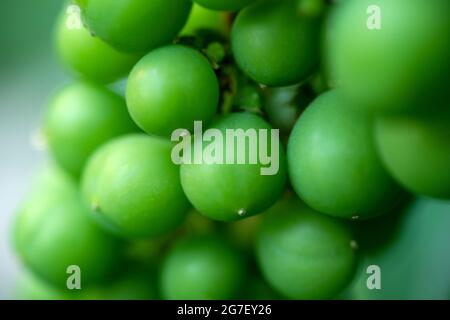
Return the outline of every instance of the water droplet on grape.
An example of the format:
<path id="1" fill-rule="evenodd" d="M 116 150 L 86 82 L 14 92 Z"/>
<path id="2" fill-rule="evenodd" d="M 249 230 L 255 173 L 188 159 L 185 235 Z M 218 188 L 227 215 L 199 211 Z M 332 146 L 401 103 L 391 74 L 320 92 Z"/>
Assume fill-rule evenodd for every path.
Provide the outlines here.
<path id="1" fill-rule="evenodd" d="M 238 211 L 238 215 L 241 216 L 247 215 L 246 214 L 246 210 L 244 209 L 239 209 Z"/>
<path id="2" fill-rule="evenodd" d="M 354 217 L 353 215 L 351 219 L 355 221 L 355 220 L 359 220 L 361 218 L 357 215 L 354 215 Z"/>
<path id="3" fill-rule="evenodd" d="M 356 240 L 351 240 L 350 242 L 350 246 L 353 250 L 357 250 L 359 247 L 359 246 Z"/>

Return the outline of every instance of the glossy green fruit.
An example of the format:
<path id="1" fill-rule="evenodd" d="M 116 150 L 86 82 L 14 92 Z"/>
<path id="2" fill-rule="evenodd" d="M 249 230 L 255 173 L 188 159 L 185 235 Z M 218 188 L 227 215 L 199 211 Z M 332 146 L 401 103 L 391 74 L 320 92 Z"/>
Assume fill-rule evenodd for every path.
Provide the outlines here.
<path id="1" fill-rule="evenodd" d="M 213 300 L 218 299 L 222 300 L 235 298 L 238 293 L 245 275 L 246 264 L 239 252 L 237 251 L 223 239 L 211 236 L 204 236 L 185 239 L 175 244 L 168 254 L 162 266 L 160 281 L 163 295 L 165 299 L 204 299 Z"/>
<path id="2" fill-rule="evenodd" d="M 360 238 L 361 260 L 357 278 L 351 287 L 351 291 L 355 299 L 387 299 L 414 300 L 429 299 L 446 300 L 450 291 L 450 253 L 448 249 L 448 243 L 450 243 L 450 202 L 419 198 L 413 202 L 393 220 L 388 217 L 382 217 L 377 221 L 366 223 L 359 227 Z M 380 289 L 369 289 L 367 285 L 376 285 L 375 276 L 379 275 Z M 379 267 L 379 272 L 377 275 L 374 270 L 368 269 L 371 265 Z M 375 244 L 374 239 L 379 239 Z"/>
<path id="3" fill-rule="evenodd" d="M 171 160 L 172 143 L 164 139 L 140 134 L 135 134 L 116 139 L 100 148 L 89 161 L 83 174 L 82 183 L 82 189 L 86 202 L 94 209 L 93 216 L 102 226 L 123 237 L 128 238 L 148 237 L 161 235 L 175 229 L 183 220 L 189 205 L 180 185 L 179 169 Z"/>
<path id="4" fill-rule="evenodd" d="M 180 35 L 185 36 L 195 36 L 198 31 L 211 30 L 216 32 L 222 35 L 228 35 L 229 29 L 226 14 L 219 12 L 210 10 L 203 7 L 199 5 L 194 3 L 189 18 Z"/>
<path id="5" fill-rule="evenodd" d="M 45 118 L 44 131 L 51 153 L 60 165 L 63 168 L 75 176 L 80 175 L 85 163 L 94 150 L 107 141 L 117 136 L 138 130 L 129 115 L 123 98 L 103 87 L 92 83 L 84 82 L 77 82 L 62 89 L 51 101 Z"/>
<path id="6" fill-rule="evenodd" d="M 131 52 L 147 52 L 160 46 L 170 43 L 182 29 L 188 18 L 192 4 L 190 0 L 117 0 L 113 1 L 107 0 L 74 0 L 81 7 L 84 20 L 91 32 L 111 45 L 122 51 Z"/>
<path id="7" fill-rule="evenodd" d="M 327 29 L 325 55 L 329 72 L 335 85 L 341 87 L 348 96 L 360 103 L 359 107 L 372 112 L 390 112 L 409 111 L 416 108 L 430 109 L 430 100 L 435 101 L 442 92 L 447 92 L 450 81 L 450 38 L 447 33 L 450 28 L 450 2 L 446 0 L 413 0 L 409 1 L 399 0 L 349 0 L 337 5 L 330 18 Z M 374 21 L 374 12 L 372 8 L 379 8 L 381 16 L 381 29 L 373 29 Z"/>
<path id="8" fill-rule="evenodd" d="M 271 139 L 271 126 L 258 116 L 250 113 L 234 113 L 219 119 L 212 126 L 223 138 L 223 149 L 218 148 L 218 154 L 222 151 L 223 159 L 214 160 L 214 154 L 211 150 L 212 143 L 204 142 L 203 147 L 203 161 L 199 162 L 198 153 L 193 155 L 191 163 L 184 163 L 181 167 L 181 182 L 186 195 L 190 201 L 199 212 L 211 219 L 223 221 L 233 221 L 245 218 L 262 212 L 275 203 L 284 190 L 286 179 L 285 155 L 277 138 Z M 249 132 L 248 136 L 250 137 L 253 129 L 255 134 L 251 144 L 247 138 L 243 144 L 246 149 L 240 148 L 236 138 L 226 140 L 227 129 L 241 129 L 242 133 Z M 260 151 L 273 157 L 272 164 L 263 164 L 259 155 Z M 267 145 L 259 147 L 266 139 L 259 139 L 258 134 L 266 130 L 268 141 Z M 238 164 L 238 154 L 244 155 L 246 160 Z M 271 167 L 270 175 L 263 175 L 262 171 Z M 234 149 L 225 146 L 234 140 Z M 254 163 L 250 163 L 250 158 L 254 158 Z M 234 161 L 226 163 L 228 158 Z M 195 152 L 195 146 L 191 149 Z"/>
<path id="9" fill-rule="evenodd" d="M 344 218 L 369 218 L 384 213 L 393 206 L 401 194 L 399 188 L 383 167 L 376 150 L 373 134 L 373 121 L 368 116 L 353 108 L 351 104 L 336 91 L 330 91 L 318 97 L 304 112 L 297 123 L 290 137 L 288 148 L 288 156 L 289 172 L 292 184 L 298 195 L 311 207 L 321 212 Z"/>
<path id="10" fill-rule="evenodd" d="M 241 11 L 234 23 L 232 31 L 232 47 L 235 58 L 238 64 L 245 73 L 256 82 L 269 86 L 286 86 L 298 83 L 305 79 L 311 74 L 318 63 L 319 49 L 319 21 L 302 15 L 298 12 L 296 0 L 287 0 L 283 1 L 273 0 L 264 0 Z"/>
<path id="11" fill-rule="evenodd" d="M 355 270 L 356 257 L 352 235 L 346 225 L 342 222 L 318 213 L 306 206 L 293 195 L 282 200 L 267 213 L 257 240 L 257 256 L 259 264 L 266 279 L 275 289 L 285 296 L 292 299 L 327 299 L 332 298 L 336 295 L 350 282 Z"/>
<path id="12" fill-rule="evenodd" d="M 79 266 L 81 273 L 81 286 L 106 281 L 114 274 L 120 265 L 122 254 L 122 246 L 116 239 L 99 228 L 89 217 L 90 212 L 82 203 L 79 196 L 76 183 L 61 170 L 53 168 L 44 172 L 36 182 L 30 195 L 20 208 L 15 225 L 14 234 L 15 247 L 22 262 L 36 274 L 54 284 L 59 288 L 66 288 L 66 283 L 70 275 L 67 271 L 68 267 L 74 265 Z"/>
<path id="13" fill-rule="evenodd" d="M 257 1 L 258 0 L 195 0 L 193 1 L 204 7 L 210 9 L 214 10 L 229 11 L 236 11 L 241 9 Z"/>
<path id="14" fill-rule="evenodd" d="M 437 198 L 450 199 L 450 114 L 431 114 L 415 116 L 389 117 L 378 118 L 376 128 L 376 138 L 381 157 L 390 173 L 396 178 L 399 183 L 411 192 Z"/>
<path id="15" fill-rule="evenodd" d="M 98 38 L 91 35 L 89 31 L 83 26 L 77 13 L 69 10 L 74 7 L 68 7 L 65 13 L 59 19 L 56 26 L 55 38 L 57 53 L 62 63 L 71 71 L 77 75 L 97 82 L 108 83 L 112 82 L 128 74 L 140 57 L 139 55 L 122 53 L 113 48 Z"/>
<path id="16" fill-rule="evenodd" d="M 170 136 L 175 129 L 184 128 L 191 131 L 194 126 L 194 121 L 201 121 L 205 124 L 211 120 L 216 111 L 219 98 L 219 87 L 217 78 L 207 59 L 194 49 L 178 45 L 174 45 L 158 49 L 145 56 L 134 68 L 128 81 L 126 99 L 131 116 L 140 127 L 148 133 L 166 136 Z"/>

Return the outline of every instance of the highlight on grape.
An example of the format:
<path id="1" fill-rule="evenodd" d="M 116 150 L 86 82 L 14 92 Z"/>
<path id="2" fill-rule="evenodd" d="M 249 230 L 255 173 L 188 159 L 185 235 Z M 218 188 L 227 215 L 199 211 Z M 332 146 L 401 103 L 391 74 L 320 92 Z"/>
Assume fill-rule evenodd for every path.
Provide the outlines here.
<path id="1" fill-rule="evenodd" d="M 279 148 L 280 144 L 279 133 L 279 129 L 258 129 L 250 128 L 246 130 L 240 128 L 236 129 L 226 129 L 225 132 L 215 128 L 210 128 L 203 132 L 203 125 L 202 121 L 195 121 L 193 136 L 187 129 L 181 128 L 174 130 L 171 136 L 172 142 L 178 142 L 174 147 L 171 154 L 172 160 L 176 165 L 187 164 L 217 164 L 221 165 L 248 164 L 262 164 L 260 171 L 261 175 L 276 175 L 279 171 Z"/>

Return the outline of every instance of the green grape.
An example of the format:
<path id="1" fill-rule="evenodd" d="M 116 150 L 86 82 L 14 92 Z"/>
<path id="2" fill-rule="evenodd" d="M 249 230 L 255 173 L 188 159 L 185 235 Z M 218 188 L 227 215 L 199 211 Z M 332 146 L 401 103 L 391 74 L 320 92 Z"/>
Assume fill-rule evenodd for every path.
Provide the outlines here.
<path id="1" fill-rule="evenodd" d="M 319 20 L 303 16 L 298 12 L 296 0 L 279 1 L 275 0 L 266 0 L 249 7 L 240 12 L 233 26 L 231 39 L 233 52 L 237 63 L 246 74 L 255 81 L 262 84 L 275 87 L 292 85 L 300 82 L 310 76 L 318 64 L 319 48 Z"/>
<path id="2" fill-rule="evenodd" d="M 103 146 L 90 158 L 82 177 L 82 188 L 85 200 L 93 209 L 93 217 L 105 228 L 120 236 L 127 238 L 136 238 L 158 236 L 175 229 L 183 220 L 189 207 L 189 205 L 180 185 L 179 169 L 171 160 L 172 143 L 161 138 L 149 136 L 142 134 L 135 134 L 116 139 Z"/>
<path id="3" fill-rule="evenodd" d="M 65 14 L 59 18 L 56 27 L 55 38 L 57 52 L 62 63 L 70 70 L 81 77 L 104 83 L 110 83 L 128 74 L 134 65 L 139 59 L 140 55 L 122 53 L 113 48 L 98 38 L 91 35 L 89 31 L 82 25 L 80 19 L 70 14 Z"/>
<path id="4" fill-rule="evenodd" d="M 77 82 L 62 89 L 51 101 L 46 114 L 44 126 L 45 135 L 52 154 L 60 166 L 75 176 L 79 176 L 88 158 L 97 147 L 114 137 L 138 130 L 129 116 L 125 102 L 121 97 L 101 86 L 86 82 Z"/>
<path id="5" fill-rule="evenodd" d="M 112 1 L 108 0 L 75 0 L 75 3 L 79 5 L 82 11 L 84 21 L 87 25 L 91 32 L 111 45 L 122 51 L 129 52 L 147 52 L 160 46 L 170 43 L 182 29 L 188 18 L 192 4 L 190 0 L 116 0 Z"/>
<path id="6" fill-rule="evenodd" d="M 194 36 L 200 31 L 207 30 L 211 30 L 216 32 L 222 35 L 228 35 L 228 24 L 226 14 L 215 11 L 210 10 L 203 7 L 194 3 L 189 18 L 180 35 L 185 36 Z"/>
<path id="7" fill-rule="evenodd" d="M 338 4 L 332 14 L 327 27 L 325 56 L 327 68 L 333 82 L 338 86 L 353 100 L 359 102 L 360 108 L 377 113 L 409 111 L 416 108 L 430 109 L 429 102 L 446 93 L 450 79 L 450 38 L 447 33 L 450 28 L 450 2 L 446 0 L 348 0 Z M 380 8 L 380 29 L 373 29 L 375 25 L 374 12 L 372 8 Z"/>
<path id="8" fill-rule="evenodd" d="M 169 251 L 163 263 L 160 278 L 162 293 L 166 299 L 185 299 L 189 300 L 196 299 L 220 300 L 231 299 L 237 296 L 243 280 L 245 276 L 246 264 L 240 253 L 222 239 L 217 237 L 209 236 L 204 236 L 185 239 L 178 242 Z"/>
<path id="9" fill-rule="evenodd" d="M 342 222 L 318 213 L 307 207 L 295 197 L 291 196 L 282 200 L 265 215 L 263 224 L 257 239 L 257 256 L 259 264 L 266 279 L 275 289 L 285 296 L 292 299 L 325 299 L 332 298 L 340 292 L 351 280 L 355 270 L 356 256 L 354 249 L 355 243 L 348 227 Z"/>
<path id="10" fill-rule="evenodd" d="M 391 208 L 401 194 L 400 189 L 385 170 L 377 153 L 373 136 L 373 120 L 358 110 L 352 109 L 352 104 L 342 97 L 338 91 L 332 91 L 321 95 L 306 109 L 295 126 L 290 138 L 288 148 L 288 160 L 290 177 L 294 188 L 300 197 L 311 207 L 321 212 L 344 218 L 368 218 L 385 213 Z"/>
<path id="11" fill-rule="evenodd" d="M 204 161 L 197 163 L 199 154 L 194 154 L 191 163 L 182 163 L 181 168 L 181 181 L 183 189 L 189 200 L 199 212 L 211 219 L 223 221 L 236 221 L 262 212 L 275 203 L 284 190 L 286 179 L 285 155 L 281 147 L 273 144 L 278 143 L 278 139 L 271 138 L 271 126 L 258 116 L 250 113 L 234 113 L 219 119 L 211 126 L 223 136 L 223 149 L 218 148 L 217 154 L 222 153 L 224 159 L 209 159 L 210 153 L 207 152 L 213 144 L 203 142 L 203 153 Z M 238 148 L 239 144 L 235 134 L 229 142 L 226 137 L 228 129 L 235 130 L 241 129 L 242 133 L 247 135 L 244 143 L 245 149 Z M 266 152 L 269 156 L 273 157 L 271 165 L 263 164 L 258 156 L 262 152 Z M 266 147 L 262 146 L 263 140 L 257 135 L 265 129 L 269 137 Z M 262 169 L 269 169 L 270 165 L 274 171 L 272 175 L 262 175 Z M 238 154 L 242 154 L 246 157 L 244 162 L 238 163 Z M 230 141 L 234 143 L 234 148 L 226 148 Z M 250 134 L 252 130 L 257 131 L 253 140 Z M 256 158 L 254 163 L 249 162 L 251 158 Z M 229 158 L 234 161 L 226 163 Z M 191 149 L 195 150 L 195 146 Z"/>
<path id="12" fill-rule="evenodd" d="M 62 171 L 55 168 L 51 168 L 43 173 L 34 185 L 31 193 L 21 207 L 14 228 L 14 240 L 16 249 L 20 258 L 26 266 L 39 276 L 60 288 L 67 288 L 66 283 L 70 275 L 67 271 L 69 266 L 75 265 L 79 267 L 81 272 L 81 284 L 86 285 L 105 281 L 114 275 L 121 262 L 122 254 L 122 246 L 120 242 L 96 226 L 89 217 L 89 210 L 84 207 L 79 197 L 76 183 Z"/>
<path id="13" fill-rule="evenodd" d="M 359 240 L 361 255 L 361 262 L 354 283 L 349 287 L 355 299 L 373 300 L 382 299 L 411 300 L 434 299 L 444 300 L 448 298 L 448 292 L 450 281 L 450 254 L 448 248 L 450 241 L 450 202 L 423 198 L 417 198 L 397 214 L 394 220 L 389 216 L 380 218 L 358 226 Z M 368 284 L 373 286 L 377 284 L 376 275 L 380 276 L 380 289 L 369 289 Z M 379 273 L 373 269 L 368 268 L 372 266 L 379 267 Z"/>
<path id="14" fill-rule="evenodd" d="M 194 2 L 199 4 L 199 5 L 209 9 L 215 10 L 228 11 L 236 11 L 241 9 L 257 1 L 258 0 L 193 0 Z"/>
<path id="15" fill-rule="evenodd" d="M 145 56 L 135 67 L 130 76 L 127 87 L 126 98 L 130 114 L 137 124 L 148 133 L 166 136 L 170 136 L 175 129 L 182 128 L 192 130 L 195 120 L 206 122 L 211 120 L 216 111 L 219 98 L 219 87 L 217 78 L 207 59 L 194 49 L 178 45 L 174 45 L 158 49 Z"/>
<path id="16" fill-rule="evenodd" d="M 450 113 L 446 114 L 437 114 L 414 116 L 400 116 L 380 117 L 376 124 L 376 141 L 382 158 L 388 170 L 397 180 L 403 186 L 411 192 L 438 198 L 450 199 Z"/>

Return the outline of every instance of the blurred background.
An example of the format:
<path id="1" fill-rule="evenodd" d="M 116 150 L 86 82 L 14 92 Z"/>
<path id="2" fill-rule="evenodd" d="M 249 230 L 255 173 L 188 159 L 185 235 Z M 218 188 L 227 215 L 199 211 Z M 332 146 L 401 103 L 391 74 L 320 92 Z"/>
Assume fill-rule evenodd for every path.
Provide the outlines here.
<path id="1" fill-rule="evenodd" d="M 14 285 L 21 268 L 11 249 L 11 224 L 17 205 L 26 191 L 33 174 L 46 161 L 45 154 L 36 148 L 37 140 L 32 138 L 38 131 L 43 109 L 48 98 L 55 89 L 67 82 L 67 77 L 59 65 L 52 49 L 52 32 L 54 21 L 64 2 L 59 0 L 47 0 L 41 1 L 31 0 L 1 0 L 0 6 L 0 151 L 0 299 L 14 298 Z"/>

